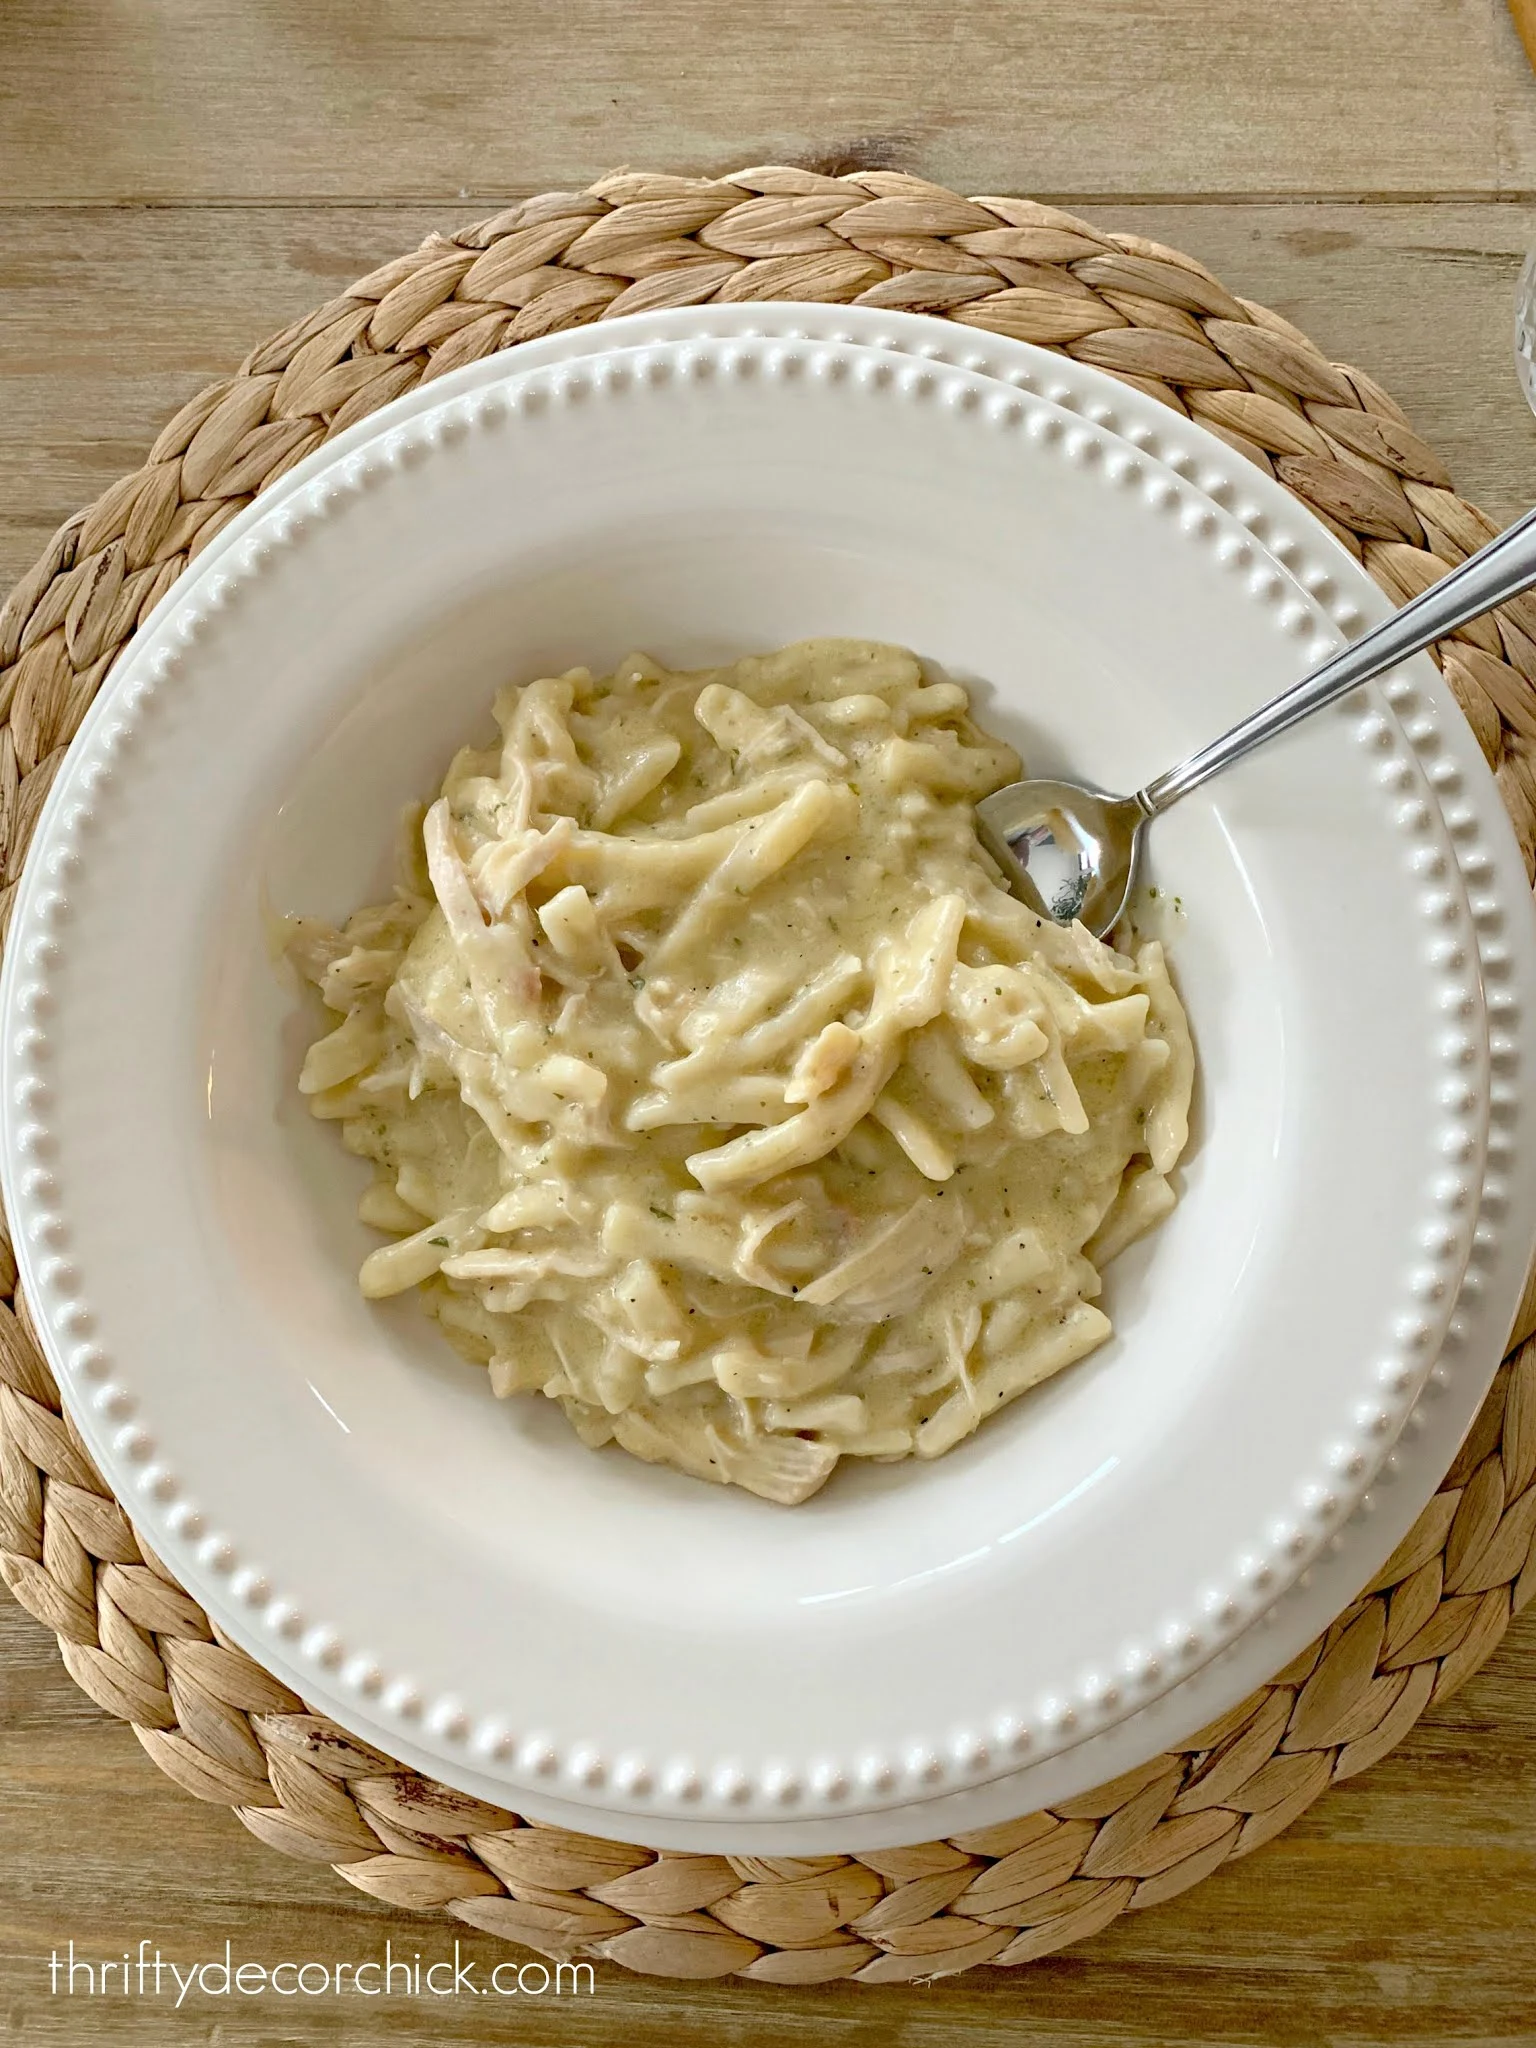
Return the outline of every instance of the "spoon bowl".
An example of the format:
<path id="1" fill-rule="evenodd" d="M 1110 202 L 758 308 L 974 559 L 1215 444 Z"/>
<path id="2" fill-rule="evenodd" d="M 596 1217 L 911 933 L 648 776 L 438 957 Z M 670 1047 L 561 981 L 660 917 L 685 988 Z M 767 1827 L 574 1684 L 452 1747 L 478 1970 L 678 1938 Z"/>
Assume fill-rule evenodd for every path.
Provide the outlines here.
<path id="1" fill-rule="evenodd" d="M 1260 746 L 1482 614 L 1536 584 L 1536 511 L 1532 511 L 1359 640 L 1346 647 L 1213 742 L 1128 797 L 1066 780 L 1032 779 L 1012 784 L 982 800 L 976 811 L 978 834 L 1000 867 L 1010 890 L 1035 911 L 1063 924 L 1081 921 L 1097 938 L 1105 938 L 1125 914 L 1139 871 L 1145 827 L 1152 818 Z"/>
<path id="2" fill-rule="evenodd" d="M 1090 786 L 1049 779 L 1031 779 L 1010 785 L 976 805 L 979 836 L 1001 868 L 1014 894 L 1058 923 L 1083 922 L 1097 937 L 1107 934 L 1124 916 L 1140 870 L 1143 826 L 1148 815 L 1135 797 L 1118 796 Z"/>

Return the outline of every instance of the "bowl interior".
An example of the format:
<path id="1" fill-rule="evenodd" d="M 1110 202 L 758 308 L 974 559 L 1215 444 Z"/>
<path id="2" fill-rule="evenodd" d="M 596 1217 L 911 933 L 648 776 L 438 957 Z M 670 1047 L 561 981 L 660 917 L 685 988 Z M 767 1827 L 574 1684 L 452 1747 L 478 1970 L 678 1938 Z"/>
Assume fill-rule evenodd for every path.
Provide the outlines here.
<path id="1" fill-rule="evenodd" d="M 1180 1430 L 1208 1375 L 1231 1369 L 1217 1332 L 1258 1248 L 1287 1092 L 1282 993 L 1253 860 L 1284 857 L 1284 822 L 1246 791 L 1239 832 L 1219 804 L 1191 807 L 1158 824 L 1148 872 L 1200 1045 L 1200 1091 L 1181 1204 L 1168 1224 L 1113 1265 L 1105 1296 L 1117 1335 L 1099 1354 L 1010 1408 L 938 1465 L 843 1463 L 834 1485 L 795 1516 L 578 1443 L 555 1407 L 536 1400 L 495 1403 L 483 1373 L 458 1360 L 411 1299 L 370 1307 L 356 1295 L 351 1276 L 375 1238 L 352 1213 L 368 1174 L 296 1098 L 293 1076 L 323 1013 L 274 969 L 257 944 L 256 890 L 275 911 L 338 917 L 387 890 L 394 822 L 403 803 L 433 793 L 456 746 L 489 735 L 488 704 L 498 686 L 583 663 L 599 673 L 638 647 L 677 667 L 724 661 L 815 632 L 879 637 L 907 644 L 974 689 L 977 714 L 1041 771 L 1080 769 L 1126 787 L 1176 751 L 1199 722 L 1167 687 L 1167 668 L 1195 651 L 1214 668 L 1208 624 L 1130 616 L 1112 601 L 1091 607 L 1042 559 L 1002 564 L 894 512 L 883 530 L 838 515 L 781 521 L 738 506 L 727 530 L 690 507 L 587 537 L 577 560 L 559 546 L 517 553 L 443 600 L 398 643 L 371 650 L 294 732 L 292 773 L 271 789 L 222 913 L 211 991 L 209 1175 L 220 1244 L 271 1320 L 271 1351 L 350 1435 L 349 1448 L 410 1496 L 413 1512 L 460 1517 L 515 1554 L 537 1529 L 580 1526 L 581 1542 L 541 1546 L 542 1565 L 580 1578 L 582 1601 L 722 1623 L 768 1605 L 858 1601 L 886 1586 L 915 1587 L 1032 1531 L 1091 1492 L 1127 1442 L 1145 1448 Z M 724 1569 L 700 1582 L 686 1567 L 702 1527 Z M 1242 1102 L 1242 1114 L 1208 1130 L 1208 1102 Z M 338 600 L 369 612 L 367 583 Z"/>

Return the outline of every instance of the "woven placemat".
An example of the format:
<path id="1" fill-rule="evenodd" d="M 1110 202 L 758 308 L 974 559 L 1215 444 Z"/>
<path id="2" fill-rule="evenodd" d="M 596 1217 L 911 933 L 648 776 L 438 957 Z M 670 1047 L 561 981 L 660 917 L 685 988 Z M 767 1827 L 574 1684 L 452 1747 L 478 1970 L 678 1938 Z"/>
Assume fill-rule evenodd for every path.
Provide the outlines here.
<path id="1" fill-rule="evenodd" d="M 18 1600 L 57 1634 L 67 1670 L 100 1706 L 130 1722 L 149 1756 L 190 1795 L 225 1805 L 274 1850 L 333 1864 L 350 1883 L 399 1907 L 439 1911 L 552 1956 L 601 1955 L 641 1973 L 795 1983 L 926 1979 L 981 1964 L 1021 1965 L 1174 1895 L 1276 1835 L 1330 1786 L 1374 1762 L 1487 1658 L 1536 1580 L 1536 1300 L 1528 1288 L 1506 1361 L 1448 1476 L 1391 1561 L 1320 1639 L 1269 1684 L 1182 1746 L 1091 1796 L 953 1839 L 862 1855 L 777 1858 L 666 1854 L 537 1825 L 422 1778 L 345 1735 L 231 1645 L 140 1541 L 63 1414 L 1 1235 L 0 1570 Z M 419 383 L 522 340 L 628 312 L 713 301 L 816 300 L 919 310 L 1046 346 L 1108 371 L 1206 425 L 1293 491 L 1401 603 L 1493 535 L 1493 522 L 1453 492 L 1445 468 L 1368 375 L 1330 362 L 1282 317 L 1235 296 L 1187 255 L 1020 198 L 968 198 L 894 172 L 837 177 L 769 166 L 714 180 L 621 173 L 579 193 L 545 194 L 395 260 L 253 350 L 239 370 L 184 405 L 137 470 L 64 525 L 0 613 L 0 930 L 51 778 L 109 666 L 188 561 L 264 487 L 337 432 Z M 1436 654 L 1496 776 L 1529 869 L 1536 865 L 1536 597 L 1523 597 L 1444 641 Z"/>

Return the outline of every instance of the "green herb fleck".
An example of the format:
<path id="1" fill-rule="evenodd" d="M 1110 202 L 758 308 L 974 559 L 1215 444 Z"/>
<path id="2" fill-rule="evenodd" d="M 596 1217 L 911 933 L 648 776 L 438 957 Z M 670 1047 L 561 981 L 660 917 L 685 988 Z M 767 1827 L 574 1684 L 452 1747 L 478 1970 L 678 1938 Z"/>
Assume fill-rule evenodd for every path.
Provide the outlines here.
<path id="1" fill-rule="evenodd" d="M 449 1248 L 450 1241 L 447 1237 L 439 1236 L 434 1236 L 428 1241 L 432 1245 L 444 1248 Z"/>

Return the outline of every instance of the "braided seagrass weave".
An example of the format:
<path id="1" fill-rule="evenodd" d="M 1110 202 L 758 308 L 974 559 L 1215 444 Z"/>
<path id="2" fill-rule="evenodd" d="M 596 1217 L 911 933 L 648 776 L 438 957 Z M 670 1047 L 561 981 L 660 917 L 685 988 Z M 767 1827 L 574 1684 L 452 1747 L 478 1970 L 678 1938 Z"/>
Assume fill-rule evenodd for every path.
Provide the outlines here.
<path id="1" fill-rule="evenodd" d="M 231 1646 L 140 1542 L 63 1417 L 1 1234 L 0 1415 L 0 1570 L 19 1601 L 56 1633 L 68 1672 L 191 1795 L 225 1805 L 274 1850 L 333 1864 L 349 1882 L 399 1907 L 439 1911 L 552 1956 L 599 1955 L 652 1975 L 792 1982 L 920 1980 L 982 1963 L 1023 1964 L 1175 1894 L 1279 1833 L 1335 1780 L 1365 1769 L 1484 1661 L 1536 1583 L 1536 1303 L 1528 1289 L 1508 1359 L 1442 1487 L 1376 1581 L 1284 1673 L 1178 1750 L 1057 1810 L 921 1846 L 850 1856 L 779 1858 L 667 1855 L 533 1824 L 409 1773 L 332 1725 Z M 841 178 L 770 166 L 717 181 L 623 173 L 576 194 L 546 194 L 386 265 L 253 351 L 235 375 L 196 395 L 161 433 L 145 465 L 64 526 L 0 613 L 0 918 L 3 926 L 46 788 L 114 657 L 190 558 L 263 488 L 332 435 L 420 382 L 526 339 L 622 313 L 711 301 L 818 300 L 921 310 L 1049 347 L 1105 369 L 1209 427 L 1298 496 L 1401 602 L 1495 533 L 1368 376 L 1330 363 L 1280 316 L 1234 296 L 1188 256 L 1020 198 L 968 199 L 894 172 Z M 1536 596 L 1523 597 L 1443 642 L 1436 656 L 1495 773 L 1530 871 L 1536 864 Z"/>

